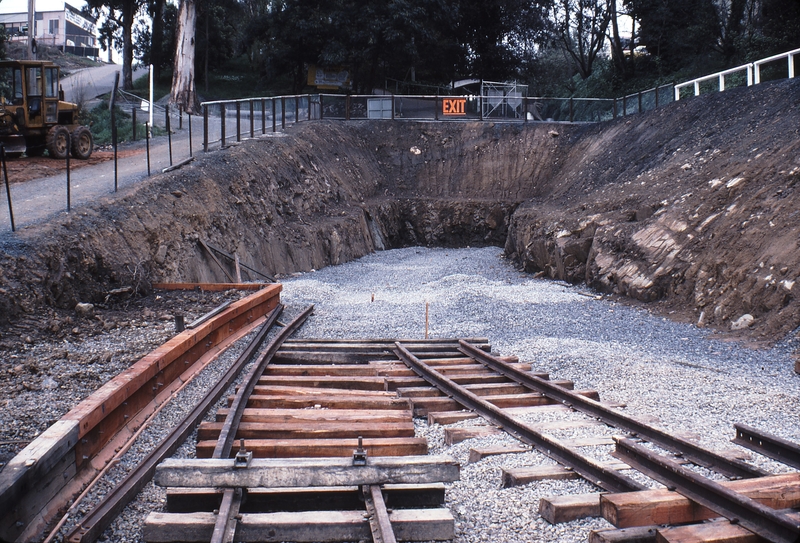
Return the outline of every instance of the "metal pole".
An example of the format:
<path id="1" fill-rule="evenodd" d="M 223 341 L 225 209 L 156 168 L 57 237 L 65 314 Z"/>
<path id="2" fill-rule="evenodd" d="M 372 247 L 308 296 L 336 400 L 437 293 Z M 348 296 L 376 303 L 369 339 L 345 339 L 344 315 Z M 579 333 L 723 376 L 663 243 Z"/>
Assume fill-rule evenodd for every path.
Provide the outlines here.
<path id="1" fill-rule="evenodd" d="M 149 123 L 146 122 L 146 148 L 147 164 L 148 176 L 152 175 L 151 174 L 150 153 L 150 147 L 149 143 L 150 135 L 150 128 Z"/>
<path id="2" fill-rule="evenodd" d="M 169 111 L 169 106 L 168 103 L 165 107 L 165 120 L 166 128 L 168 136 L 168 142 L 169 154 L 170 166 L 174 165 L 173 164 L 172 147 L 171 133 L 171 129 Z"/>
<path id="3" fill-rule="evenodd" d="M 225 124 L 226 112 L 226 108 L 224 103 L 220 103 L 221 128 L 221 148 L 225 148 L 226 141 Z"/>
<path id="4" fill-rule="evenodd" d="M 69 150 L 71 146 L 70 143 L 70 136 L 68 132 L 66 132 L 67 147 L 66 160 L 66 172 L 67 194 L 67 212 L 71 212 L 71 194 L 70 171 L 70 154 Z"/>
<path id="5" fill-rule="evenodd" d="M 249 106 L 250 134 L 250 139 L 254 138 L 255 133 L 254 124 L 254 108 L 253 99 L 249 100 Z"/>
<path id="6" fill-rule="evenodd" d="M 189 151 L 190 157 L 193 157 L 192 140 L 192 114 L 188 112 L 188 120 L 189 142 Z"/>
<path id="7" fill-rule="evenodd" d="M 150 72 L 149 75 L 149 89 L 150 93 L 149 110 L 149 114 L 148 135 L 150 129 L 153 125 L 153 111 L 154 105 L 153 101 L 154 75 L 152 63 L 149 67 Z"/>
<path id="8" fill-rule="evenodd" d="M 118 188 L 118 176 L 117 147 L 118 137 L 115 112 L 116 98 L 118 87 L 120 73 L 116 71 L 113 89 L 109 105 L 111 120 L 112 143 L 114 154 L 114 192 L 117 192 Z"/>
<path id="9" fill-rule="evenodd" d="M 182 127 L 183 115 L 183 110 L 182 106 L 179 106 L 179 130 L 182 130 L 183 126 Z"/>
<path id="10" fill-rule="evenodd" d="M 236 141 L 241 143 L 241 106 L 239 101 L 235 101 L 236 121 Z"/>
<path id="11" fill-rule="evenodd" d="M 573 122 L 574 118 L 574 108 L 573 99 L 571 96 L 569 99 L 569 118 L 570 122 Z"/>
<path id="12" fill-rule="evenodd" d="M 286 111 L 285 96 L 282 96 L 281 99 L 281 128 L 285 130 L 286 124 Z"/>
<path id="13" fill-rule="evenodd" d="M 208 146 L 209 142 L 208 137 L 208 105 L 203 105 L 203 135 L 204 133 L 203 140 L 203 146 L 204 152 L 208 152 Z"/>
<path id="14" fill-rule="evenodd" d="M 261 126 L 262 135 L 266 134 L 266 103 L 264 99 L 261 99 L 261 119 L 262 117 Z"/>
<path id="15" fill-rule="evenodd" d="M 299 96 L 295 95 L 295 118 L 294 120 L 295 124 L 299 122 Z"/>
<path id="16" fill-rule="evenodd" d="M 133 141 L 136 141 L 137 137 L 137 131 L 136 133 L 137 127 L 136 128 L 137 123 L 137 117 L 136 113 L 137 109 L 138 108 L 134 107 L 132 109 L 132 137 Z"/>
<path id="17" fill-rule="evenodd" d="M 6 154 L 4 145 L 0 144 L 0 158 L 2 161 L 3 173 L 5 181 L 7 196 L 10 220 L 12 232 L 15 232 L 15 226 L 13 210 L 8 176 L 6 162 Z"/>
<path id="18" fill-rule="evenodd" d="M 276 132 L 276 100 L 274 97 L 272 100 L 272 133 Z"/>

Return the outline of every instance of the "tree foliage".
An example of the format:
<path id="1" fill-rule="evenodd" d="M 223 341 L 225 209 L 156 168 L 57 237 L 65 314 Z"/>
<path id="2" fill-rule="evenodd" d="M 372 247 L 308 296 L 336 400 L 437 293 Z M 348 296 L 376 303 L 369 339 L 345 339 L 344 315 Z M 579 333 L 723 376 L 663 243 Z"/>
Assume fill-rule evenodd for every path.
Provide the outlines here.
<path id="1" fill-rule="evenodd" d="M 113 46 L 122 45 L 123 68 L 122 73 L 122 84 L 124 89 L 132 89 L 133 85 L 132 76 L 132 69 L 134 53 L 133 28 L 136 14 L 141 6 L 141 0 L 87 0 L 86 10 L 93 16 L 97 18 L 104 16 L 105 22 L 100 30 L 100 40 L 103 47 L 109 49 Z"/>

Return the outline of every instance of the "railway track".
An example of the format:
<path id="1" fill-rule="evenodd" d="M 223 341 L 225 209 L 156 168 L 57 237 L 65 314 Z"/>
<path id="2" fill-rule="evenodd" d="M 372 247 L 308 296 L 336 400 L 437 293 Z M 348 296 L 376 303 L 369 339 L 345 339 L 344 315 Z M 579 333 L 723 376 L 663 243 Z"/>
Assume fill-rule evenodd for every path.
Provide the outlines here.
<path id="1" fill-rule="evenodd" d="M 155 482 L 167 488 L 166 510 L 149 514 L 144 526 L 145 541 L 356 541 L 370 539 L 381 542 L 446 540 L 455 538 L 454 520 L 446 506 L 445 487 L 458 479 L 459 465 L 453 458 L 428 454 L 428 441 L 416 435 L 414 418 L 427 417 L 429 423 L 446 425 L 445 436 L 449 443 L 505 431 L 522 442 L 520 446 L 471 450 L 470 460 L 535 449 L 558 461 L 560 468 L 505 470 L 501 479 L 506 487 L 546 478 L 582 476 L 603 490 L 594 494 L 543 499 L 539 513 L 553 523 L 589 516 L 603 516 L 617 528 L 592 532 L 589 541 L 715 541 L 732 532 L 743 540 L 796 541 L 800 535 L 800 515 L 791 509 L 800 506 L 800 475 L 770 475 L 741 460 L 740 455 L 706 451 L 685 438 L 624 414 L 617 406 L 600 402 L 596 391 L 574 391 L 572 382 L 555 380 L 513 357 L 494 356 L 486 338 L 419 340 L 293 340 L 289 338 L 311 311 L 310 307 L 263 348 L 262 344 L 280 312 L 280 305 L 263 319 L 265 323 L 233 368 L 253 367 L 213 419 L 199 423 L 194 459 L 166 459 L 228 387 L 236 374 L 226 378 L 135 473 L 71 530 L 66 540 L 76 542 L 94 541 L 131 496 L 155 473 Z M 736 442 L 797 467 L 797 446 L 746 427 L 737 428 Z M 598 435 L 573 439 L 558 437 L 560 432 L 573 427 L 596 428 Z M 543 424 L 530 421 L 530 417 L 545 410 L 570 416 Z M 465 427 L 457 423 L 480 418 L 488 423 Z M 612 460 L 594 455 L 599 448 L 612 453 Z M 666 487 L 658 490 L 650 477 Z"/>

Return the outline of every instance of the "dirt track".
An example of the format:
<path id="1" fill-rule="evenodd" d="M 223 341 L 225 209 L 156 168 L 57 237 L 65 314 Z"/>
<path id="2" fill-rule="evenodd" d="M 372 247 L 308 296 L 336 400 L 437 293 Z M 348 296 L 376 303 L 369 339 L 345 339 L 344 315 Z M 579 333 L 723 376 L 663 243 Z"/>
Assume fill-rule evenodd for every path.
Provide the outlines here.
<path id="1" fill-rule="evenodd" d="M 733 335 L 774 342 L 800 325 L 795 283 L 800 273 L 798 205 L 794 190 L 800 175 L 800 83 L 796 79 L 682 101 L 651 112 L 598 125 L 369 122 L 314 122 L 290 128 L 287 137 L 249 141 L 225 151 L 211 152 L 180 171 L 161 175 L 52 221 L 3 236 L 0 313 L 5 324 L 5 347 L 12 347 L 15 323 L 29 322 L 42 310 L 70 312 L 77 302 L 103 304 L 109 290 L 126 286 L 144 295 L 153 281 L 192 281 L 227 280 L 196 243 L 201 238 L 238 255 L 248 265 L 277 275 L 345 262 L 377 249 L 414 244 L 445 246 L 500 245 L 528 271 L 575 282 L 644 302 L 656 311 L 730 333 L 732 323 L 749 314 L 753 322 Z"/>

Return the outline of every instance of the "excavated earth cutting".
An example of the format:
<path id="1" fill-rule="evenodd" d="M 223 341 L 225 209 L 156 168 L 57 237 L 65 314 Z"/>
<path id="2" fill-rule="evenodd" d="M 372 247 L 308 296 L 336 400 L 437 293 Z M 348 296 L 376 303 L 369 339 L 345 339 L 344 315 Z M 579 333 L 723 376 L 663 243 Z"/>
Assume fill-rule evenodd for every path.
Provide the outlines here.
<path id="1" fill-rule="evenodd" d="M 644 114 L 591 125 L 540 123 L 439 123 L 372 121 L 299 123 L 280 136 L 254 140 L 204 155 L 186 168 L 149 179 L 115 196 L 77 209 L 68 215 L 3 236 L 0 260 L 0 340 L 7 349 L 18 339 L 17 325 L 74 308 L 78 302 L 109 303 L 109 293 L 147 294 L 155 281 L 195 282 L 226 281 L 226 277 L 202 249 L 199 239 L 239 256 L 244 264 L 278 276 L 346 262 L 376 250 L 410 245 L 445 246 L 499 245 L 526 270 L 643 302 L 655 310 L 727 333 L 734 327 L 736 336 L 771 342 L 784 337 L 800 324 L 796 282 L 800 273 L 800 193 L 800 80 L 788 80 L 681 101 Z"/>

